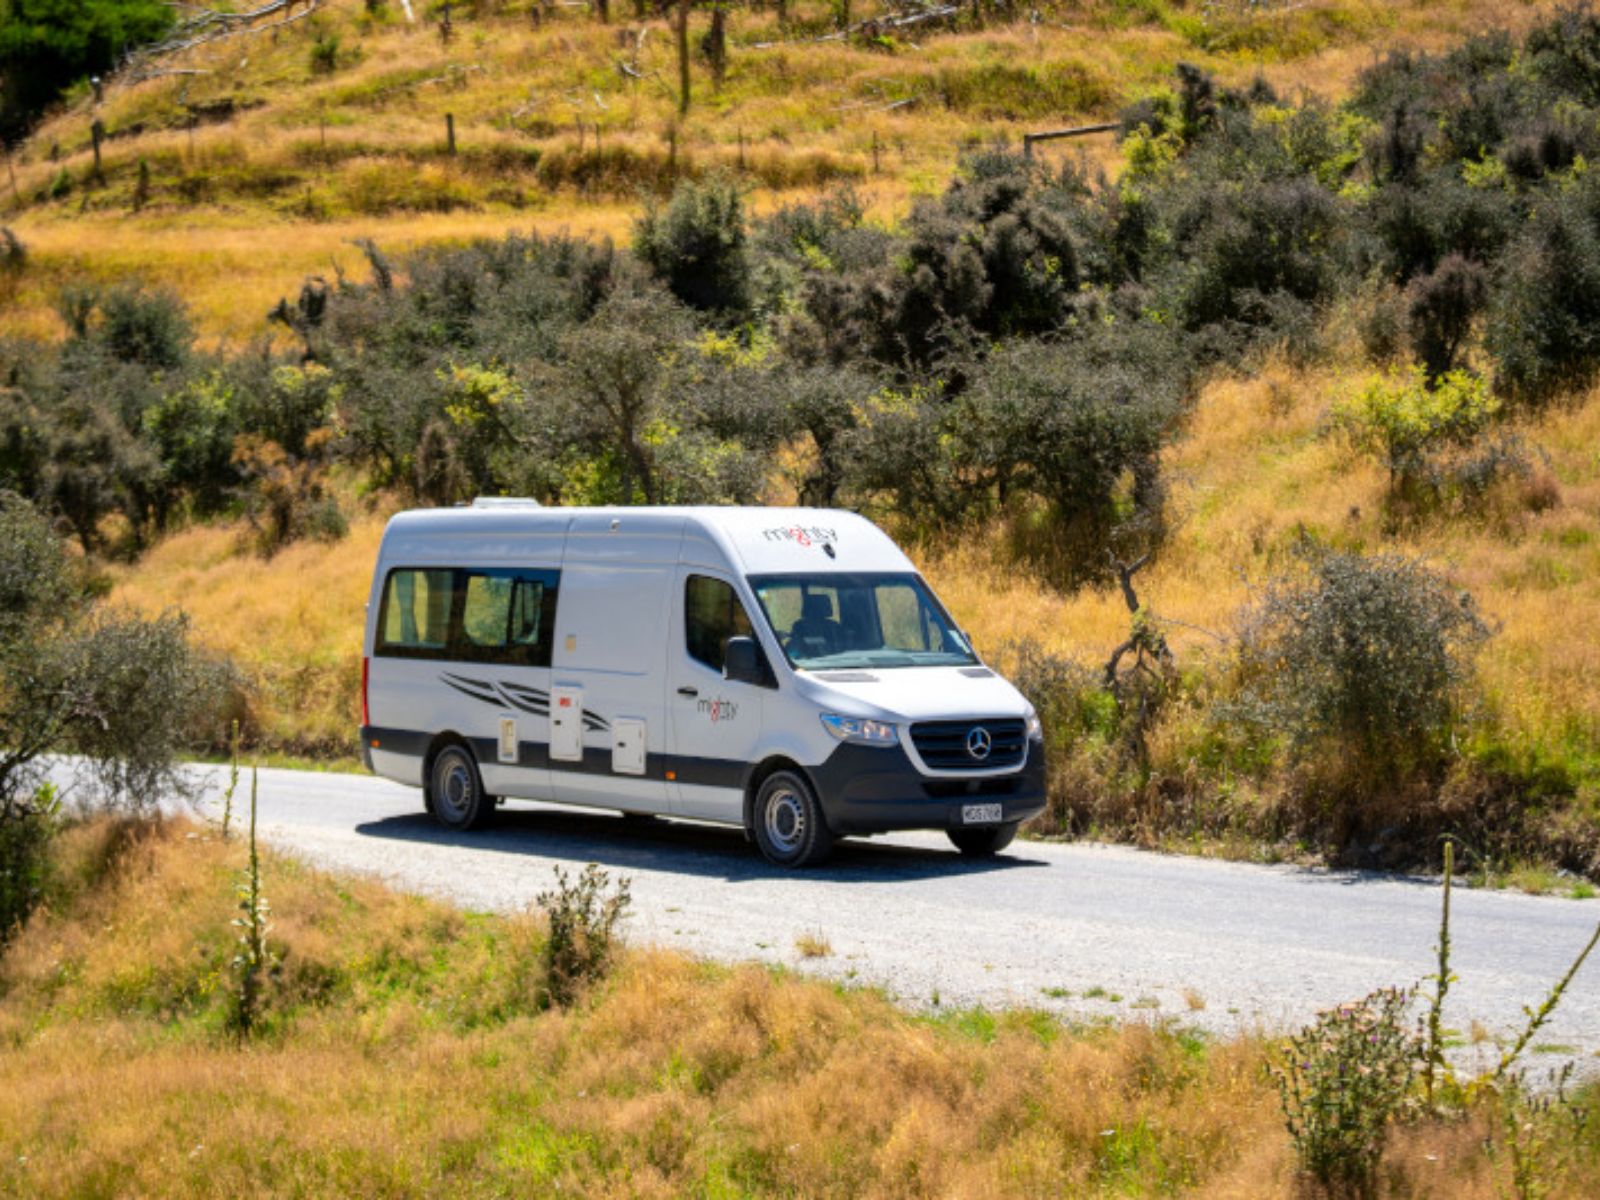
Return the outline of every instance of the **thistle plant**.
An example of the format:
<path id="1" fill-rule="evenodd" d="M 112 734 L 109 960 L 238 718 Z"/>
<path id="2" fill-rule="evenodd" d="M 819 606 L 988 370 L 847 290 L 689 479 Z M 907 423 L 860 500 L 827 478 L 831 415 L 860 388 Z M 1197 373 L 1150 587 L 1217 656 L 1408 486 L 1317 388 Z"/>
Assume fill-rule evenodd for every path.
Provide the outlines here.
<path id="1" fill-rule="evenodd" d="M 258 777 L 253 766 L 251 783 L 248 864 L 237 887 L 241 916 L 234 919 L 231 924 L 239 930 L 237 951 L 231 964 L 237 980 L 232 1024 L 241 1040 L 248 1039 L 260 1019 L 262 978 L 273 966 L 273 957 L 267 942 L 269 905 L 261 890 L 261 876 L 257 837 Z"/>
<path id="2" fill-rule="evenodd" d="M 1332 1193 L 1362 1197 L 1371 1195 L 1391 1120 L 1409 1103 L 1420 1049 L 1406 1017 L 1413 993 L 1392 987 L 1321 1013 L 1315 1022 L 1285 1042 L 1279 1061 L 1270 1068 L 1279 1091 L 1286 1123 L 1302 1169 Z"/>
<path id="3" fill-rule="evenodd" d="M 611 891 L 609 875 L 591 862 L 574 882 L 560 868 L 556 868 L 556 889 L 537 895 L 536 902 L 548 917 L 549 931 L 545 949 L 546 985 L 549 1001 L 560 1008 L 570 1005 L 588 984 L 604 977 L 611 965 L 615 927 L 631 905 L 630 881 L 624 876 Z"/>
<path id="4" fill-rule="evenodd" d="M 1443 1010 L 1450 986 L 1457 979 L 1450 971 L 1451 940 L 1450 935 L 1451 892 L 1454 866 L 1454 844 L 1447 840 L 1444 847 L 1443 897 L 1436 972 L 1432 977 L 1434 991 L 1425 1020 L 1425 1037 L 1423 1051 L 1423 1075 L 1425 1104 L 1430 1112 L 1435 1111 L 1436 1086 L 1442 1081 L 1453 1081 L 1453 1073 L 1444 1052 L 1449 1031 L 1443 1026 Z"/>
<path id="5" fill-rule="evenodd" d="M 1536 1008 L 1525 1006 L 1523 1010 L 1528 1022 L 1516 1041 L 1504 1051 L 1494 1072 L 1496 1082 L 1505 1077 L 1538 1032 L 1550 1019 L 1572 981 L 1600 940 L 1600 924 L 1562 978 L 1555 984 L 1542 1003 Z"/>
<path id="6" fill-rule="evenodd" d="M 1586 1106 L 1576 1102 L 1568 1088 L 1576 1066 L 1571 1062 L 1550 1072 L 1545 1088 L 1530 1086 L 1522 1071 L 1507 1075 L 1498 1093 L 1500 1137 L 1498 1144 L 1492 1137 L 1485 1145 L 1491 1155 L 1503 1150 L 1509 1160 L 1512 1192 L 1520 1200 L 1544 1200 L 1569 1173 L 1577 1147 L 1581 1146 L 1590 1115 Z"/>
<path id="7" fill-rule="evenodd" d="M 233 802 L 240 776 L 239 757 L 239 744 L 240 732 L 239 723 L 236 718 L 231 724 L 230 739 L 230 768 L 229 781 L 223 795 L 223 811 L 221 823 L 221 835 L 224 841 L 229 835 Z"/>

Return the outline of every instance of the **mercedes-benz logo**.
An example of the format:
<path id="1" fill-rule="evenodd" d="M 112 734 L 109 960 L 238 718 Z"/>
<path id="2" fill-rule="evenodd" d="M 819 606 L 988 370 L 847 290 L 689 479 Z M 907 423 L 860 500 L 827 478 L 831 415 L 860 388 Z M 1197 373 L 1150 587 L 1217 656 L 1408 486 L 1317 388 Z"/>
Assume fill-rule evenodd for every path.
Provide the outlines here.
<path id="1" fill-rule="evenodd" d="M 970 757 L 977 760 L 987 759 L 992 751 L 993 741 L 991 734 L 987 729 L 981 726 L 975 726 L 969 732 L 966 739 L 966 749 Z"/>

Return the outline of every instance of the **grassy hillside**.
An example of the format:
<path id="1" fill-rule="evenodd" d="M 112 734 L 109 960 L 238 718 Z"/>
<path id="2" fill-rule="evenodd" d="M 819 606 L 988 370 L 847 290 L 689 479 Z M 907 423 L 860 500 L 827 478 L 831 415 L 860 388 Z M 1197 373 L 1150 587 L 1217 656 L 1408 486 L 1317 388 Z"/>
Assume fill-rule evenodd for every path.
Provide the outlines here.
<path id="1" fill-rule="evenodd" d="M 361 0 L 324 0 L 315 16 L 267 36 L 227 40 L 164 63 L 157 79 L 115 81 L 98 109 L 84 88 L 11 156 L 16 186 L 0 180 L 0 215 L 30 248 L 28 272 L 0 280 L 0 331 L 55 335 L 54 294 L 66 282 L 139 276 L 180 289 L 209 333 L 243 340 L 263 330 L 267 308 L 309 274 L 366 271 L 350 240 L 374 236 L 389 252 L 530 228 L 625 234 L 641 193 L 714 168 L 737 172 L 757 191 L 757 208 L 837 180 L 855 181 L 884 220 L 950 178 L 959 149 L 1066 124 L 1106 120 L 1169 77 L 1178 61 L 1195 62 L 1235 85 L 1262 74 L 1283 89 L 1337 94 L 1381 49 L 1442 46 L 1491 22 L 1517 28 L 1551 6 L 1478 0 L 1320 0 L 1284 6 L 1190 0 L 1080 0 L 1031 6 L 1037 21 L 996 8 L 975 27 L 966 11 L 953 27 L 913 26 L 890 37 L 826 41 L 833 7 L 809 1 L 790 5 L 787 31 L 772 8 L 731 10 L 729 75 L 719 91 L 698 59 L 690 115 L 677 118 L 672 33 L 664 20 L 636 18 L 618 2 L 609 27 L 566 5 L 538 25 L 518 0 L 454 5 L 454 39 L 443 43 L 432 15 L 413 27 L 393 2 L 374 20 Z M 1046 154 L 1082 153 L 1115 171 L 1111 139 L 1102 135 Z M 93 173 L 90 126 L 98 116 L 107 132 L 100 178 Z M 455 117 L 459 153 L 445 153 L 445 113 Z M 858 22 L 877 10 L 857 5 Z"/>
<path id="2" fill-rule="evenodd" d="M 272 906 L 271 947 L 279 962 L 264 991 L 264 1030 L 241 1046 L 227 1030 L 242 844 L 182 822 L 157 826 L 100 822 L 71 829 L 60 843 L 55 897 L 0 956 L 0 1189 L 9 1195 L 228 1194 L 932 1197 L 1187 1194 L 1241 1198 L 1297 1194 L 1293 1156 L 1264 1067 L 1273 1046 L 1264 1040 L 1213 1041 L 1170 1023 L 1077 1026 L 1032 1011 L 911 1014 L 869 990 L 843 989 L 757 966 L 722 967 L 648 949 L 626 951 L 611 977 L 564 1011 L 543 1003 L 542 921 L 468 913 L 266 855 L 262 887 Z M 1518 1162 L 1551 1198 L 1593 1195 L 1600 1159 L 1592 1122 L 1580 1133 L 1564 1111 L 1525 1111 L 1526 1126 L 1506 1125 L 1487 1092 L 1458 1116 L 1397 1126 L 1379 1174 L 1384 1196 L 1486 1197 L 1507 1194 Z"/>
<path id="3" fill-rule="evenodd" d="M 1560 760 L 1583 778 L 1600 774 L 1600 690 L 1593 685 L 1600 661 L 1600 497 L 1600 394 L 1521 423 L 1517 430 L 1540 453 L 1541 475 L 1526 485 L 1554 489 L 1555 503 L 1532 512 L 1514 495 L 1496 512 L 1468 522 L 1431 522 L 1395 532 L 1384 517 L 1385 474 L 1326 435 L 1329 406 L 1358 387 L 1360 379 L 1332 370 L 1300 371 L 1278 363 L 1253 377 L 1216 381 L 1201 392 L 1185 436 L 1165 452 L 1174 528 L 1167 547 L 1139 583 L 1142 599 L 1175 624 L 1170 636 L 1183 668 L 1196 670 L 1225 655 L 1213 633 L 1232 638 L 1252 581 L 1270 575 L 1305 530 L 1364 550 L 1395 549 L 1427 557 L 1471 592 L 1496 631 L 1478 656 L 1487 699 L 1508 749 L 1533 761 Z M 115 568 L 113 597 L 152 612 L 178 605 L 193 615 L 201 640 L 234 656 L 259 682 L 255 711 L 268 743 L 293 754 L 350 755 L 358 712 L 360 629 L 385 509 L 354 520 L 349 538 L 337 543 L 300 542 L 268 561 L 242 551 L 243 529 L 204 525 L 170 536 L 133 566 Z M 1025 638 L 1086 665 L 1100 665 L 1128 634 L 1129 614 L 1115 588 L 1061 592 L 1016 560 L 1003 529 L 992 538 L 913 545 L 913 555 L 985 655 L 1005 659 L 1009 644 Z M 1195 730 L 1203 715 L 1194 710 L 1169 724 L 1157 749 L 1157 771 L 1190 784 L 1216 808 L 1211 824 L 1224 828 L 1228 810 L 1268 805 L 1242 782 L 1227 796 L 1206 792 L 1197 775 Z M 1232 852 L 1262 853 L 1260 842 L 1249 838 Z M 1523 881 L 1548 886 L 1537 874 Z"/>

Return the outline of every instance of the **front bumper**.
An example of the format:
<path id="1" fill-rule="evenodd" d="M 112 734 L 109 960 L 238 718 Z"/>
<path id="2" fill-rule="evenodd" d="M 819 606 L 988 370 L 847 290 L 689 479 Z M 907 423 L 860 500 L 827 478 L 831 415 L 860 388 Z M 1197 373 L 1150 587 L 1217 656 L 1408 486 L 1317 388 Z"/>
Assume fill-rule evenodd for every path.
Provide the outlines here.
<path id="1" fill-rule="evenodd" d="M 1042 813 L 1047 803 L 1046 777 L 1042 744 L 1030 739 L 1026 759 L 1019 770 L 1011 774 L 974 778 L 923 775 L 911 762 L 903 747 L 884 748 L 842 743 L 822 765 L 809 769 L 829 827 L 836 834 L 859 834 L 915 829 L 949 829 L 962 827 L 961 813 L 964 803 L 1001 803 L 1004 823 L 1021 822 Z"/>

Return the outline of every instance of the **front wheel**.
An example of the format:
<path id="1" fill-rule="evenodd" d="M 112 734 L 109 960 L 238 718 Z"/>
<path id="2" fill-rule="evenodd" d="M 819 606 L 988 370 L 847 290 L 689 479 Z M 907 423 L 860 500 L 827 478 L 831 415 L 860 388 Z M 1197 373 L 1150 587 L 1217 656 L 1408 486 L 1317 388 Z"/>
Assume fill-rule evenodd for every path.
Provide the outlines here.
<path id="1" fill-rule="evenodd" d="M 764 780 L 757 795 L 754 808 L 754 834 L 762 854 L 775 865 L 794 868 L 816 865 L 828 858 L 834 838 L 826 824 L 820 807 L 807 781 L 791 771 L 777 771 Z"/>
<path id="2" fill-rule="evenodd" d="M 488 824 L 494 813 L 495 801 L 485 793 L 476 762 L 470 752 L 459 744 L 444 747 L 435 757 L 430 770 L 427 799 L 428 809 L 438 822 L 448 828 L 458 830 L 479 829 Z"/>
<path id="3" fill-rule="evenodd" d="M 988 857 L 996 854 L 1010 844 L 1017 833 L 1019 821 L 1005 824 L 985 827 L 954 829 L 948 831 L 948 837 L 962 855 L 970 857 Z"/>

